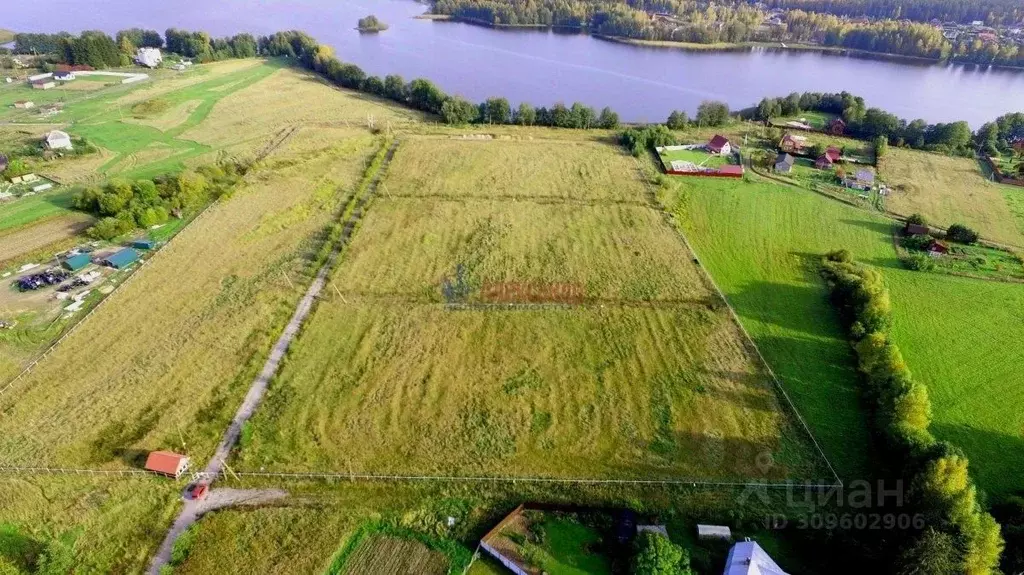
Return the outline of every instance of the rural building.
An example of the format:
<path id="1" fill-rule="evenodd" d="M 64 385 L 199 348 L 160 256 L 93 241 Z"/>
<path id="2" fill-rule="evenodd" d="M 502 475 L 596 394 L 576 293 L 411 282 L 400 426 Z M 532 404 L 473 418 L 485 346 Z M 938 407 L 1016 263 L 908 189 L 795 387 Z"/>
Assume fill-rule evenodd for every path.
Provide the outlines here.
<path id="1" fill-rule="evenodd" d="M 138 49 L 135 59 L 138 64 L 144 66 L 151 68 L 157 68 L 162 61 L 162 54 L 158 48 L 144 47 Z"/>
<path id="2" fill-rule="evenodd" d="M 30 183 L 38 180 L 39 178 L 36 174 L 32 173 L 21 176 L 17 176 L 10 179 L 11 182 L 15 184 L 24 183 Z"/>
<path id="3" fill-rule="evenodd" d="M 729 552 L 724 571 L 724 575 L 788 575 L 755 541 L 747 540 L 735 544 Z"/>
<path id="4" fill-rule="evenodd" d="M 712 539 L 731 540 L 732 536 L 730 528 L 726 526 L 713 525 L 697 524 L 698 537 L 703 540 Z"/>
<path id="5" fill-rule="evenodd" d="M 818 158 L 815 163 L 815 167 L 818 169 L 830 169 L 834 166 L 834 162 L 828 154 L 824 154 Z"/>
<path id="6" fill-rule="evenodd" d="M 947 254 L 949 251 L 949 245 L 942 241 L 934 238 L 928 247 L 928 253 L 933 256 L 939 256 Z"/>
<path id="7" fill-rule="evenodd" d="M 143 239 L 132 241 L 131 247 L 137 249 L 141 249 L 150 250 L 154 248 L 156 244 L 154 240 Z"/>
<path id="8" fill-rule="evenodd" d="M 715 135 L 710 141 L 707 146 L 708 150 L 712 153 L 722 155 L 726 155 L 730 154 L 732 150 L 730 142 L 723 136 L 719 135 Z"/>
<path id="9" fill-rule="evenodd" d="M 72 71 L 57 71 L 53 73 L 53 79 L 60 81 L 71 81 L 76 79 L 75 73 Z"/>
<path id="10" fill-rule="evenodd" d="M 151 471 L 171 477 L 176 479 L 188 470 L 189 462 L 189 458 L 183 455 L 165 451 L 153 451 L 148 456 L 145 465 L 145 469 Z"/>
<path id="11" fill-rule="evenodd" d="M 928 235 L 930 232 L 930 228 L 927 226 L 918 224 L 908 223 L 906 226 L 904 231 L 906 235 Z"/>
<path id="12" fill-rule="evenodd" d="M 806 145 L 806 138 L 802 136 L 796 136 L 788 133 L 783 136 L 778 147 L 782 152 L 791 153 L 802 153 Z"/>
<path id="13" fill-rule="evenodd" d="M 835 118 L 828 124 L 827 129 L 828 133 L 835 135 L 842 135 L 845 131 L 846 127 L 846 123 L 840 118 Z"/>
<path id="14" fill-rule="evenodd" d="M 124 269 L 139 259 L 139 253 L 135 250 L 131 248 L 125 248 L 105 258 L 105 263 L 117 269 Z"/>
<path id="15" fill-rule="evenodd" d="M 63 267 L 73 272 L 76 272 L 82 269 L 91 263 L 91 259 L 88 253 L 80 253 L 67 257 L 62 263 Z"/>
<path id="16" fill-rule="evenodd" d="M 33 89 L 48 90 L 56 87 L 56 83 L 51 80 L 41 80 L 37 81 L 33 81 L 31 85 Z"/>
<path id="17" fill-rule="evenodd" d="M 795 163 L 794 157 L 788 153 L 780 153 L 777 158 L 774 167 L 775 171 L 779 173 L 790 173 Z"/>
<path id="18" fill-rule="evenodd" d="M 44 140 L 47 148 L 52 150 L 65 149 L 72 149 L 72 145 L 70 137 L 67 133 L 59 130 L 54 130 L 47 133 Z"/>
<path id="19" fill-rule="evenodd" d="M 826 150 L 824 154 L 826 156 L 834 163 L 839 161 L 842 155 L 842 151 L 838 147 L 834 146 L 829 146 Z"/>
<path id="20" fill-rule="evenodd" d="M 15 108 L 24 109 L 29 109 L 34 107 L 34 102 L 21 100 L 14 102 Z"/>

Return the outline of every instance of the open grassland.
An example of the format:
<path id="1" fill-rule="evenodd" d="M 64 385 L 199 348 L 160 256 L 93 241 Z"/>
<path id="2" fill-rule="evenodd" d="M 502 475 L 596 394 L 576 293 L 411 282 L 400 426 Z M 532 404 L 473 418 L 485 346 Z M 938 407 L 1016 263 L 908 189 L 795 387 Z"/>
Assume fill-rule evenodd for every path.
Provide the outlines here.
<path id="1" fill-rule="evenodd" d="M 399 149 L 391 166 L 384 193 L 410 195 L 417 197 L 515 199 L 566 199 L 597 202 L 618 200 L 632 202 L 644 202 L 643 186 L 636 176 L 636 164 L 632 158 L 610 146 L 584 141 L 471 141 L 448 139 L 428 139 L 409 142 Z"/>
<path id="2" fill-rule="evenodd" d="M 347 253 L 346 261 L 333 280 L 341 289 L 358 293 L 390 294 L 426 301 L 443 302 L 442 277 L 454 282 L 460 277 L 476 292 L 486 283 L 570 284 L 579 288 L 584 297 L 595 300 L 668 300 L 709 303 L 711 293 L 697 269 L 686 261 L 691 257 L 673 229 L 663 224 L 660 214 L 641 204 L 580 205 L 575 203 L 539 203 L 529 200 L 506 202 L 477 199 L 460 201 L 402 198 L 378 198 Z"/>
<path id="3" fill-rule="evenodd" d="M 17 259 L 47 246 L 55 244 L 76 236 L 82 232 L 92 223 L 93 218 L 86 214 L 76 213 L 48 219 L 35 225 L 5 233 L 0 233 L 0 269 L 3 269 L 5 262 Z"/>
<path id="4" fill-rule="evenodd" d="M 364 131 L 318 152 L 294 159 L 295 164 L 252 174 L 233 197 L 214 206 L 143 268 L 67 340 L 0 399 L 5 416 L 0 421 L 0 457 L 10 464 L 68 463 L 97 466 L 137 466 L 139 457 L 150 449 L 174 447 L 200 460 L 209 454 L 298 298 L 321 232 L 336 212 L 340 202 L 360 178 L 364 163 L 376 148 L 376 139 Z"/>
<path id="5" fill-rule="evenodd" d="M 1024 376 L 1018 368 L 1022 359 L 1012 343 L 1024 338 L 1021 285 L 990 282 L 905 270 L 898 264 L 892 244 L 892 222 L 812 194 L 765 183 L 703 181 L 698 183 L 673 182 L 674 187 L 662 193 L 686 230 L 703 262 L 707 265 L 796 403 L 841 474 L 849 478 L 865 465 L 867 434 L 856 390 L 856 377 L 848 345 L 813 266 L 822 253 L 839 248 L 850 249 L 857 259 L 880 268 L 890 289 L 896 320 L 895 338 L 916 378 L 928 386 L 934 409 L 933 433 L 964 448 L 980 485 L 993 493 L 1004 493 L 1015 487 L 1019 461 L 1024 460 L 1023 419 L 1017 409 Z"/>
<path id="6" fill-rule="evenodd" d="M 1024 213 L 1015 213 L 1007 197 L 1024 195 L 1024 189 L 1001 185 L 985 179 L 976 160 L 952 157 L 918 151 L 891 148 L 881 163 L 881 174 L 884 180 L 897 189 L 885 201 L 886 209 L 902 215 L 921 213 L 930 222 L 944 227 L 954 223 L 963 223 L 979 231 L 983 238 L 1018 246 L 1024 246 Z"/>
<path id="7" fill-rule="evenodd" d="M 1024 409 L 1024 349 L 1019 343 L 1024 340 L 1024 285 L 946 277 L 936 282 L 933 276 L 903 272 L 888 282 L 893 296 L 895 322 L 893 334 L 916 378 L 928 384 L 935 415 L 933 429 L 935 435 L 962 447 L 970 457 L 972 473 L 983 487 L 999 496 L 1021 490 L 1021 466 L 1024 461 Z M 887 279 L 893 274 L 885 269 Z"/>
<path id="8" fill-rule="evenodd" d="M 821 478 L 820 462 L 779 402 L 769 378 L 757 366 L 736 325 L 714 301 L 679 239 L 654 210 L 640 206 L 645 194 L 632 160 L 594 144 L 569 145 L 572 154 L 603 159 L 557 176 L 566 159 L 537 142 L 438 142 L 458 146 L 459 154 L 443 170 L 421 158 L 438 152 L 432 140 L 400 148 L 385 184 L 332 279 L 333 289 L 311 318 L 252 425 L 239 465 L 248 468 L 406 473 L 675 478 Z M 585 288 L 583 305 L 513 309 L 473 305 L 483 282 L 578 284 Z M 442 304 L 440 274 L 463 286 L 470 309 L 453 309 Z M 480 188 L 478 181 L 501 174 L 501 185 Z M 537 173 L 557 174 L 544 188 L 534 178 Z M 443 195 L 422 190 L 431 183 L 445 185 Z M 410 165 L 435 172 L 427 182 Z M 624 170 L 614 177 L 607 166 L 617 161 Z M 522 200 L 511 200 L 516 190 L 525 190 Z M 519 184 L 511 174 L 525 174 Z"/>
<path id="9" fill-rule="evenodd" d="M 47 476 L 25 477 L 6 475 L 0 478 L 0 563 L 12 564 L 23 573 L 41 572 L 32 570 L 44 549 L 55 549 L 57 561 L 50 572 L 103 573 L 139 573 L 143 571 L 171 521 L 179 493 L 179 485 L 157 477 L 111 478 L 92 478 L 73 476 Z"/>

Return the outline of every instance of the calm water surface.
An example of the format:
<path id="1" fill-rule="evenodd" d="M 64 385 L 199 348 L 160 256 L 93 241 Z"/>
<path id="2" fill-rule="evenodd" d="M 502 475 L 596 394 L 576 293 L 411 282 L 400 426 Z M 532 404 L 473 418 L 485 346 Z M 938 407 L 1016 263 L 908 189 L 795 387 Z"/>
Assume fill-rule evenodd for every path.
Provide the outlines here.
<path id="1" fill-rule="evenodd" d="M 413 19 L 426 8 L 410 0 L 163 0 L 141 4 L 135 0 L 34 0 L 6 6 L 2 26 L 25 31 L 48 31 L 96 29 L 112 32 L 127 27 L 204 29 L 218 36 L 244 31 L 260 34 L 298 28 L 333 46 L 341 59 L 358 64 L 371 74 L 399 73 L 407 79 L 429 77 L 447 91 L 475 100 L 498 95 L 539 105 L 578 100 L 596 107 L 611 106 L 627 121 L 663 121 L 673 108 L 693 112 L 703 99 L 724 100 L 734 108 L 750 106 L 765 96 L 783 95 L 795 91 L 848 91 L 863 96 L 869 104 L 908 118 L 923 118 L 931 122 L 966 120 L 975 126 L 1009 111 L 1024 111 L 1024 72 L 951 66 L 907 64 L 810 53 L 756 51 L 736 53 L 697 53 L 619 45 L 584 36 L 538 31 L 501 31 L 466 25 Z M 373 12 L 391 26 L 387 32 L 363 36 L 354 30 L 357 19 Z"/>

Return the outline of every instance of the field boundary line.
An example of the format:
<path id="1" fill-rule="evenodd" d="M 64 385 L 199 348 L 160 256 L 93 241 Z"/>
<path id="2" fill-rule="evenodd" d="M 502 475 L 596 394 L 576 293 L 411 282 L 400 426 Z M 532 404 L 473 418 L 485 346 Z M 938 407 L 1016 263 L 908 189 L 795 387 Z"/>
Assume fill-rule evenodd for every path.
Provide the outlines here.
<path id="1" fill-rule="evenodd" d="M 138 266 L 120 283 L 81 318 L 73 323 L 63 334 L 42 352 L 0 390 L 1 399 L 14 385 L 31 371 L 38 364 L 57 348 L 62 342 L 70 336 L 107 302 L 123 290 L 124 286 L 129 284 L 144 270 L 147 265 L 158 257 L 166 250 L 170 249 L 174 239 L 191 227 L 194 223 L 202 218 L 216 205 L 220 203 L 219 198 L 207 206 L 189 222 L 175 233 L 168 242 L 147 259 L 141 260 Z"/>
<path id="2" fill-rule="evenodd" d="M 445 202 L 492 202 L 496 203 L 511 202 L 520 202 L 555 205 L 578 205 L 588 207 L 600 207 L 621 205 L 648 209 L 652 206 L 646 203 L 631 200 L 607 198 L 574 198 L 546 195 L 521 196 L 505 194 L 499 195 L 483 195 L 469 194 L 465 195 L 443 194 L 398 194 L 388 193 L 387 199 L 416 200 L 433 200 Z"/>
<path id="3" fill-rule="evenodd" d="M 730 317 L 739 329 L 789 407 L 807 434 L 818 453 L 825 463 L 835 480 L 836 484 L 842 484 L 841 479 L 811 430 L 809 426 L 791 399 L 781 382 L 755 342 L 743 325 L 737 313 L 725 295 L 701 261 L 697 252 L 679 226 L 666 222 L 670 224 L 694 258 L 694 262 L 701 271 L 702 275 L 721 299 L 729 313 Z M 647 178 L 639 159 L 635 159 L 639 178 L 644 184 L 653 206 L 668 217 L 669 214 L 657 198 L 656 194 Z"/>
<path id="4" fill-rule="evenodd" d="M 293 342 L 299 335 L 306 320 L 313 311 L 320 293 L 327 284 L 330 272 L 354 233 L 358 221 L 363 217 L 365 208 L 374 195 L 400 143 L 398 138 L 389 143 L 385 140 L 381 147 L 387 146 L 382 160 L 372 173 L 373 159 L 367 169 L 365 177 L 371 178 L 364 189 L 361 181 L 355 194 L 344 207 L 339 216 L 344 222 L 344 231 L 331 248 L 330 254 L 320 266 L 314 278 L 303 295 L 296 304 L 291 317 L 272 346 L 261 370 L 252 381 L 243 399 L 203 471 L 195 473 L 193 477 L 201 477 L 211 484 L 220 476 L 241 436 L 243 427 L 256 412 L 272 380 L 276 377 L 288 351 Z M 167 532 L 151 562 L 148 571 L 152 575 L 159 575 L 163 566 L 169 563 L 175 541 L 205 512 L 198 501 L 189 497 L 183 497 L 184 505 Z"/>

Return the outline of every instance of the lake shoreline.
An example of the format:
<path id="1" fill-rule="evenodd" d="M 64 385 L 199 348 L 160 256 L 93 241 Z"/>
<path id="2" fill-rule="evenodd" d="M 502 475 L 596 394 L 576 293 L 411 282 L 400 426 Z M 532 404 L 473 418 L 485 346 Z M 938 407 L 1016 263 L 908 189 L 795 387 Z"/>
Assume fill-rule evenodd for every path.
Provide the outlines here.
<path id="1" fill-rule="evenodd" d="M 577 33 L 607 42 L 648 48 L 676 50 L 693 53 L 737 53 L 761 50 L 772 52 L 811 52 L 827 55 L 919 65 L 955 65 L 967 68 L 984 69 L 996 69 L 1020 72 L 1024 71 L 1024 67 L 993 64 L 982 64 L 971 62 L 959 62 L 955 60 L 921 57 L 840 47 L 798 43 L 790 44 L 779 42 L 750 42 L 705 44 L 685 42 L 646 40 L 617 36 L 608 36 L 590 32 L 586 26 L 552 26 L 540 24 L 513 25 L 509 24 L 497 24 L 473 18 L 441 14 L 425 13 L 414 18 L 425 20 L 460 23 L 498 30 L 527 30 L 565 32 Z"/>

